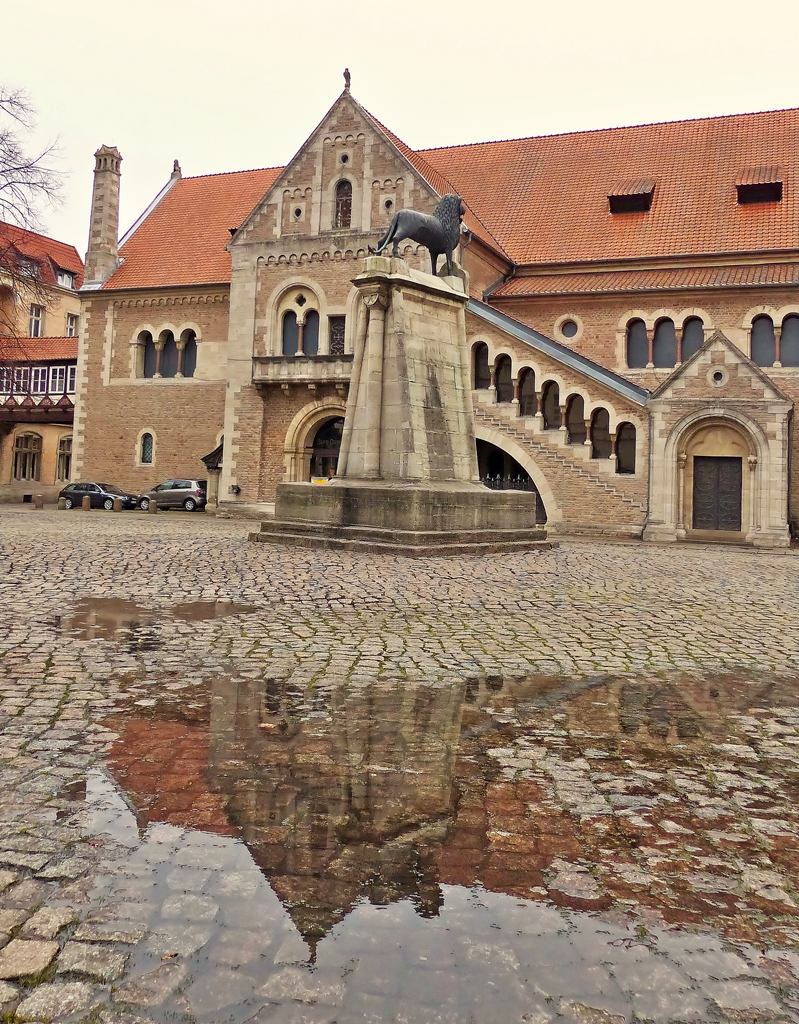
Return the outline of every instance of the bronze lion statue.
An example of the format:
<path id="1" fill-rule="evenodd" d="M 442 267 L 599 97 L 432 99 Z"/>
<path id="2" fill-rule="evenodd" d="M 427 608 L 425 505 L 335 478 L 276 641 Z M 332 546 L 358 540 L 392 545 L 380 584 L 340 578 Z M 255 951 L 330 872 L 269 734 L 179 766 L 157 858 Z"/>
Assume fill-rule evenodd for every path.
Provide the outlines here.
<path id="1" fill-rule="evenodd" d="M 466 211 L 464 202 L 460 196 L 451 193 L 443 196 L 432 215 L 422 213 L 409 209 L 402 209 L 395 214 L 387 231 L 375 249 L 369 251 L 379 256 L 391 243 L 393 257 L 399 257 L 398 242 L 409 239 L 427 247 L 431 257 L 433 275 L 435 275 L 439 256 L 445 253 L 447 270 L 451 270 L 453 265 L 452 254 L 458 244 L 462 228 L 462 221 Z"/>

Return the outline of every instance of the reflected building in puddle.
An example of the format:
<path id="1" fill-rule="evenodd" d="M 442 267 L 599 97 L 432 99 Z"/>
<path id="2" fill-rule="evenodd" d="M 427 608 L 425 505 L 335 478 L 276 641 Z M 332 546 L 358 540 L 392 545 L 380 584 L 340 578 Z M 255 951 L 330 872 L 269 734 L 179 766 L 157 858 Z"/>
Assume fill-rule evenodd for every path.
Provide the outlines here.
<path id="1" fill-rule="evenodd" d="M 213 788 L 227 799 L 227 813 L 302 934 L 311 944 L 330 930 L 363 897 L 379 905 L 410 897 L 424 917 L 435 915 L 442 902 L 434 854 L 450 830 L 454 814 L 452 780 L 459 737 L 465 686 L 438 689 L 408 686 L 349 688 L 333 691 L 325 710 L 302 714 L 297 697 L 277 682 L 220 681 L 214 688 L 211 707 L 209 779 Z"/>

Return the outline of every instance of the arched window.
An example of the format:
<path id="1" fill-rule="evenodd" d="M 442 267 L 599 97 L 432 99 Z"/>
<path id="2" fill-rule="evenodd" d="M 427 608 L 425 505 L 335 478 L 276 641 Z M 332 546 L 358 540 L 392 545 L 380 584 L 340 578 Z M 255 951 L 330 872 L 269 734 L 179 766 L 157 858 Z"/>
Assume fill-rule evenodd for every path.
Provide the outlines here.
<path id="1" fill-rule="evenodd" d="M 351 226 L 352 206 L 352 184 L 347 180 L 341 180 L 336 187 L 335 198 L 335 217 L 334 226 L 337 228 L 348 228 Z"/>
<path id="2" fill-rule="evenodd" d="M 506 354 L 498 358 L 495 363 L 496 399 L 498 403 L 508 403 L 512 401 L 513 397 L 513 384 L 511 375 L 512 371 L 511 360 Z"/>
<path id="3" fill-rule="evenodd" d="M 752 323 L 751 338 L 751 359 L 757 366 L 772 366 L 776 358 L 776 344 L 773 321 L 770 316 L 762 315 L 755 318 Z"/>
<path id="4" fill-rule="evenodd" d="M 143 465 L 152 465 L 154 453 L 154 439 L 152 433 L 146 432 L 142 434 L 140 441 L 140 463 Z"/>
<path id="5" fill-rule="evenodd" d="M 626 346 L 627 352 L 627 367 L 632 368 L 644 368 L 648 365 L 649 351 L 647 332 L 643 319 L 634 319 L 628 323 L 627 328 Z"/>
<path id="6" fill-rule="evenodd" d="M 184 343 L 181 372 L 184 377 L 193 377 L 196 369 L 197 355 L 196 333 L 192 330 L 188 329 L 182 333 L 182 339 Z"/>
<path id="7" fill-rule="evenodd" d="M 674 367 L 677 361 L 677 341 L 674 321 L 668 318 L 659 321 L 656 325 L 653 342 L 653 363 L 656 368 L 669 368 Z"/>
<path id="8" fill-rule="evenodd" d="M 522 371 L 519 377 L 519 416 L 534 416 L 537 410 L 537 400 L 535 388 L 535 372 L 531 369 L 527 368 Z"/>
<path id="9" fill-rule="evenodd" d="M 71 467 L 72 437 L 67 435 L 59 438 L 57 457 L 57 481 L 68 481 L 70 477 Z"/>
<path id="10" fill-rule="evenodd" d="M 635 474 L 636 429 L 631 423 L 622 423 L 617 429 L 616 452 L 617 457 L 616 466 L 616 472 L 620 474 Z"/>
<path id="11" fill-rule="evenodd" d="M 488 346 L 484 343 L 480 342 L 475 346 L 473 351 L 474 369 L 474 389 L 489 389 L 491 377 L 488 358 Z"/>
<path id="12" fill-rule="evenodd" d="M 542 403 L 543 429 L 548 430 L 560 429 L 561 424 L 561 417 L 559 401 L 559 390 L 558 386 L 555 382 L 549 381 L 544 384 L 542 395 Z"/>
<path id="13" fill-rule="evenodd" d="M 319 341 L 319 314 L 314 310 L 309 310 L 306 315 L 303 333 L 303 353 L 308 356 L 316 356 L 318 353 Z"/>
<path id="14" fill-rule="evenodd" d="M 291 356 L 296 355 L 298 346 L 298 330 L 297 317 L 295 311 L 289 310 L 284 314 L 282 325 L 282 354 L 285 356 Z"/>
<path id="15" fill-rule="evenodd" d="M 704 343 L 704 328 L 703 321 L 699 318 L 693 317 L 686 320 L 683 326 L 682 351 L 682 361 L 684 362 L 697 352 L 698 352 Z"/>
<path id="16" fill-rule="evenodd" d="M 566 420 L 568 444 L 584 444 L 587 434 L 585 423 L 584 401 L 581 395 L 572 395 L 567 402 L 567 411 Z"/>
<path id="17" fill-rule="evenodd" d="M 335 477 L 340 450 L 344 423 L 343 417 L 337 417 L 323 423 L 316 431 L 312 444 L 311 466 L 310 477 Z"/>
<path id="18" fill-rule="evenodd" d="M 799 316 L 793 314 L 785 317 L 782 323 L 780 360 L 782 365 L 793 367 L 799 366 Z"/>
<path id="19" fill-rule="evenodd" d="M 609 415 L 606 409 L 600 408 L 593 413 L 591 424 L 592 459 L 608 459 L 612 452 L 612 444 L 609 429 Z"/>
<path id="20" fill-rule="evenodd" d="M 172 331 L 162 331 L 159 339 L 163 344 L 161 355 L 160 373 L 163 378 L 174 378 L 177 372 L 178 360 L 178 352 L 176 342 Z"/>
<path id="21" fill-rule="evenodd" d="M 13 471 L 14 479 L 24 481 L 36 481 L 40 480 L 42 441 L 41 436 L 35 433 L 25 433 L 16 435 L 14 446 L 14 456 Z"/>
<path id="22" fill-rule="evenodd" d="M 152 378 L 156 372 L 157 358 L 155 344 L 152 335 L 149 331 L 144 331 L 139 334 L 138 338 L 139 344 L 143 346 L 142 376 L 146 378 Z"/>

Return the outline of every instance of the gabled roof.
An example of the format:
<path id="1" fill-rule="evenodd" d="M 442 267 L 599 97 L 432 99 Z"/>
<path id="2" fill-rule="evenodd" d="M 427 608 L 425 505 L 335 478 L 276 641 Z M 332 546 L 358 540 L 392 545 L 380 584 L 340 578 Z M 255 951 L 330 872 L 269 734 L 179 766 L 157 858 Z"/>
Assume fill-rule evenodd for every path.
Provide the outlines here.
<path id="1" fill-rule="evenodd" d="M 224 283 L 230 280 L 231 257 L 224 247 L 230 239 L 229 229 L 239 225 L 278 176 L 282 168 L 268 168 L 255 170 L 182 178 L 174 185 L 128 238 L 119 253 L 123 262 L 104 284 L 103 289 L 140 288 Z"/>
<path id="2" fill-rule="evenodd" d="M 761 381 L 766 389 L 770 390 L 776 399 L 792 404 L 793 400 L 784 393 L 768 375 L 732 342 L 728 338 L 722 331 L 716 330 L 692 356 L 674 369 L 672 373 L 652 392 L 651 399 L 655 400 L 670 389 L 676 380 L 685 375 L 689 368 L 699 361 L 708 350 L 720 344 L 725 347 L 733 353 L 737 361 L 745 365 L 753 375 Z"/>
<path id="3" fill-rule="evenodd" d="M 77 360 L 78 348 L 78 337 L 16 338 L 3 336 L 0 340 L 0 360 L 7 362 L 45 362 L 54 361 Z"/>
<path id="4" fill-rule="evenodd" d="M 643 406 L 649 397 L 649 392 L 582 355 L 575 352 L 488 305 L 475 299 L 469 299 L 468 310 L 476 316 L 561 363 L 585 375 L 639 405 Z"/>
<path id="5" fill-rule="evenodd" d="M 419 154 L 457 188 L 516 264 L 555 263 L 667 255 L 799 249 L 799 203 L 796 196 L 797 138 L 799 134 L 799 109 L 784 110 L 706 118 L 422 150 Z M 738 206 L 735 183 L 753 167 L 779 167 L 785 189 L 782 202 Z M 656 185 L 650 212 L 610 214 L 607 197 L 622 179 L 648 179 Z"/>
<path id="6" fill-rule="evenodd" d="M 40 279 L 44 284 L 57 285 L 56 272 L 59 268 L 75 275 L 75 289 L 79 288 L 83 281 L 84 264 L 74 246 L 58 241 L 47 236 L 0 221 L 0 250 L 13 249 L 22 257 L 37 261 L 40 269 Z"/>

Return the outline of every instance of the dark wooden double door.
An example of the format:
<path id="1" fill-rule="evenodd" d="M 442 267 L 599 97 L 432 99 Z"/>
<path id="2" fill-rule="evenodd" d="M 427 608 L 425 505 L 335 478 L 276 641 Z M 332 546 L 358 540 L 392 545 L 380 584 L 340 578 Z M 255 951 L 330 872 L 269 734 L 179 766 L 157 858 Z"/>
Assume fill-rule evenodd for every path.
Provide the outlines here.
<path id="1" fill-rule="evenodd" d="M 693 528 L 697 530 L 730 531 L 741 531 L 742 484 L 742 459 L 738 457 L 717 457 L 695 456 L 693 460 Z"/>

